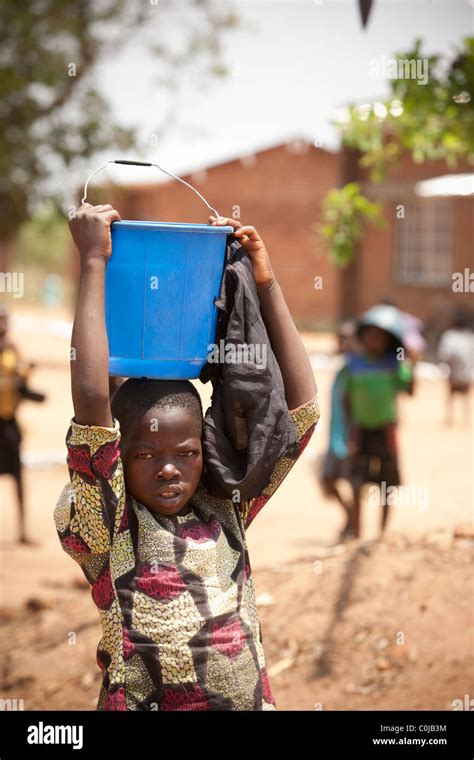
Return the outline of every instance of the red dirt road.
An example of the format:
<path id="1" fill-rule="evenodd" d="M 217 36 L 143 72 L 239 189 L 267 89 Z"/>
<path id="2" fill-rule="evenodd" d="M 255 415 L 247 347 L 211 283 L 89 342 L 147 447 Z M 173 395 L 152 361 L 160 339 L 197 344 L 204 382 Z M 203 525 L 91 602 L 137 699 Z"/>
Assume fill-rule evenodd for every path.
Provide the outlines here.
<path id="1" fill-rule="evenodd" d="M 324 499 L 315 478 L 316 460 L 325 450 L 329 418 L 328 395 L 332 376 L 328 370 L 317 372 L 322 412 L 320 426 L 298 464 L 249 530 L 249 549 L 255 572 L 269 672 L 279 708 L 287 709 L 452 709 L 452 700 L 473 692 L 472 619 L 469 604 L 474 588 L 469 564 L 471 551 L 473 442 L 472 428 L 464 418 L 447 430 L 443 424 L 444 388 L 440 381 L 420 380 L 415 398 L 400 403 L 400 442 L 403 483 L 424 488 L 427 503 L 395 507 L 386 539 L 380 543 L 357 542 L 332 553 L 331 548 L 343 520 L 337 505 Z M 95 648 L 100 636 L 97 616 L 79 569 L 61 552 L 51 514 L 67 475 L 66 464 L 40 464 L 26 468 L 29 529 L 37 547 L 20 547 L 14 543 L 16 520 L 12 485 L 7 478 L 0 478 L 2 554 L 0 590 L 1 652 L 5 660 L 0 697 L 24 698 L 26 709 L 94 709 L 100 676 L 95 664 Z M 72 412 L 69 387 L 67 337 L 50 334 L 40 314 L 13 334 L 28 360 L 39 362 L 31 384 L 49 394 L 44 405 L 25 403 L 20 411 L 26 454 L 51 458 L 64 456 L 64 438 Z M 364 506 L 364 539 L 371 540 L 377 535 L 378 507 Z M 329 338 L 307 335 L 308 350 L 326 348 Z"/>

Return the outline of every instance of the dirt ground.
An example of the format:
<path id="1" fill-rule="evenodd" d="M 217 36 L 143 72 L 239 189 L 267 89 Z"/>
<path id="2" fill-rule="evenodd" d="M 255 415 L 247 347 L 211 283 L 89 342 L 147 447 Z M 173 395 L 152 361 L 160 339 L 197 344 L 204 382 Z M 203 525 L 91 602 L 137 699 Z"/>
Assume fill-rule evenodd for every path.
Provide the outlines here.
<path id="1" fill-rule="evenodd" d="M 363 540 L 342 546 L 334 544 L 343 519 L 337 505 L 325 499 L 317 483 L 316 470 L 326 445 L 329 417 L 329 391 L 333 373 L 328 367 L 315 371 L 321 395 L 322 419 L 301 460 L 249 530 L 249 546 L 254 572 L 269 674 L 279 709 L 452 709 L 452 701 L 473 693 L 472 540 L 472 481 L 473 447 L 472 426 L 460 407 L 456 423 L 449 429 L 443 425 L 444 385 L 437 379 L 420 379 L 415 398 L 400 403 L 400 444 L 403 482 L 423 489 L 424 497 L 417 505 L 394 507 L 389 529 L 383 541 L 377 541 L 378 507 L 365 504 Z M 29 527 L 35 546 L 20 547 L 15 543 L 16 513 L 10 479 L 0 478 L 1 528 L 0 629 L 2 661 L 1 698 L 23 699 L 25 709 L 94 709 L 101 675 L 95 664 L 95 651 L 100 635 L 98 617 L 80 570 L 60 549 L 52 518 L 54 506 L 66 478 L 64 438 L 72 412 L 69 387 L 67 319 L 70 315 L 29 311 L 15 312 L 13 336 L 28 359 L 38 363 L 31 385 L 49 394 L 45 405 L 24 404 L 19 415 L 24 437 Z M 304 335 L 309 353 L 331 352 L 331 336 Z M 210 389 L 200 386 L 206 404 Z"/>

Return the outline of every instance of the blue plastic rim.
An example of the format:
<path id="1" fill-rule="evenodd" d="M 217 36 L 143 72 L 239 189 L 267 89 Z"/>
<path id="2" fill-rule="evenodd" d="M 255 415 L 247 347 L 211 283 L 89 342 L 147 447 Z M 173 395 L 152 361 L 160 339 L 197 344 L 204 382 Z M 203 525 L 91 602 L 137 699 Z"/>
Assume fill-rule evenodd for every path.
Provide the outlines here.
<path id="1" fill-rule="evenodd" d="M 198 377 L 207 359 L 209 344 L 214 343 L 218 311 L 214 302 L 219 294 L 223 271 L 227 236 L 234 228 L 195 224 L 130 221 L 112 223 L 112 254 L 106 270 L 105 297 L 106 324 L 110 355 L 109 370 L 111 375 L 168 379 L 193 379 Z"/>

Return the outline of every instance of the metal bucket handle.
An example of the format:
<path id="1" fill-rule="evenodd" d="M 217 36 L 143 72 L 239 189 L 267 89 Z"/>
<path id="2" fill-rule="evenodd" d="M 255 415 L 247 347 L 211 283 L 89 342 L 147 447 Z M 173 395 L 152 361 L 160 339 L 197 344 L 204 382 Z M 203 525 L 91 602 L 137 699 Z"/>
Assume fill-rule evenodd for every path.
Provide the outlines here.
<path id="1" fill-rule="evenodd" d="M 208 208 L 216 217 L 220 216 L 216 209 L 211 206 L 199 191 L 190 184 L 181 178 L 157 165 L 159 164 L 148 162 L 143 162 L 127 160 L 110 160 L 90 174 L 86 181 L 84 188 L 84 195 L 81 201 L 82 205 L 86 202 L 87 196 L 88 185 L 92 177 L 112 163 L 117 164 L 149 167 L 153 166 L 169 176 L 177 180 L 191 189 L 205 203 Z"/>

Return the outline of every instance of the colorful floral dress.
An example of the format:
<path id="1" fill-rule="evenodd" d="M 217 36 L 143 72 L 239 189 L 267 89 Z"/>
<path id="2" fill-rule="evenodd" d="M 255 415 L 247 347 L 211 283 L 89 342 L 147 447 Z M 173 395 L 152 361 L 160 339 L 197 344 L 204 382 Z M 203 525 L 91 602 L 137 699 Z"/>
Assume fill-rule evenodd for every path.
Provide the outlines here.
<path id="1" fill-rule="evenodd" d="M 103 675 L 97 710 L 275 710 L 275 706 L 266 671 L 245 531 L 288 473 L 311 436 L 319 416 L 318 397 L 290 412 L 298 433 L 298 450 L 280 458 L 262 495 L 241 504 L 212 497 L 201 483 L 190 501 L 191 512 L 170 517 L 154 515 L 126 491 L 120 451 L 120 427 L 116 419 L 114 428 L 83 426 L 72 421 L 66 436 L 70 482 L 64 487 L 54 513 L 55 524 L 63 549 L 80 565 L 88 581 L 101 618 L 102 636 L 97 649 L 97 661 Z"/>

